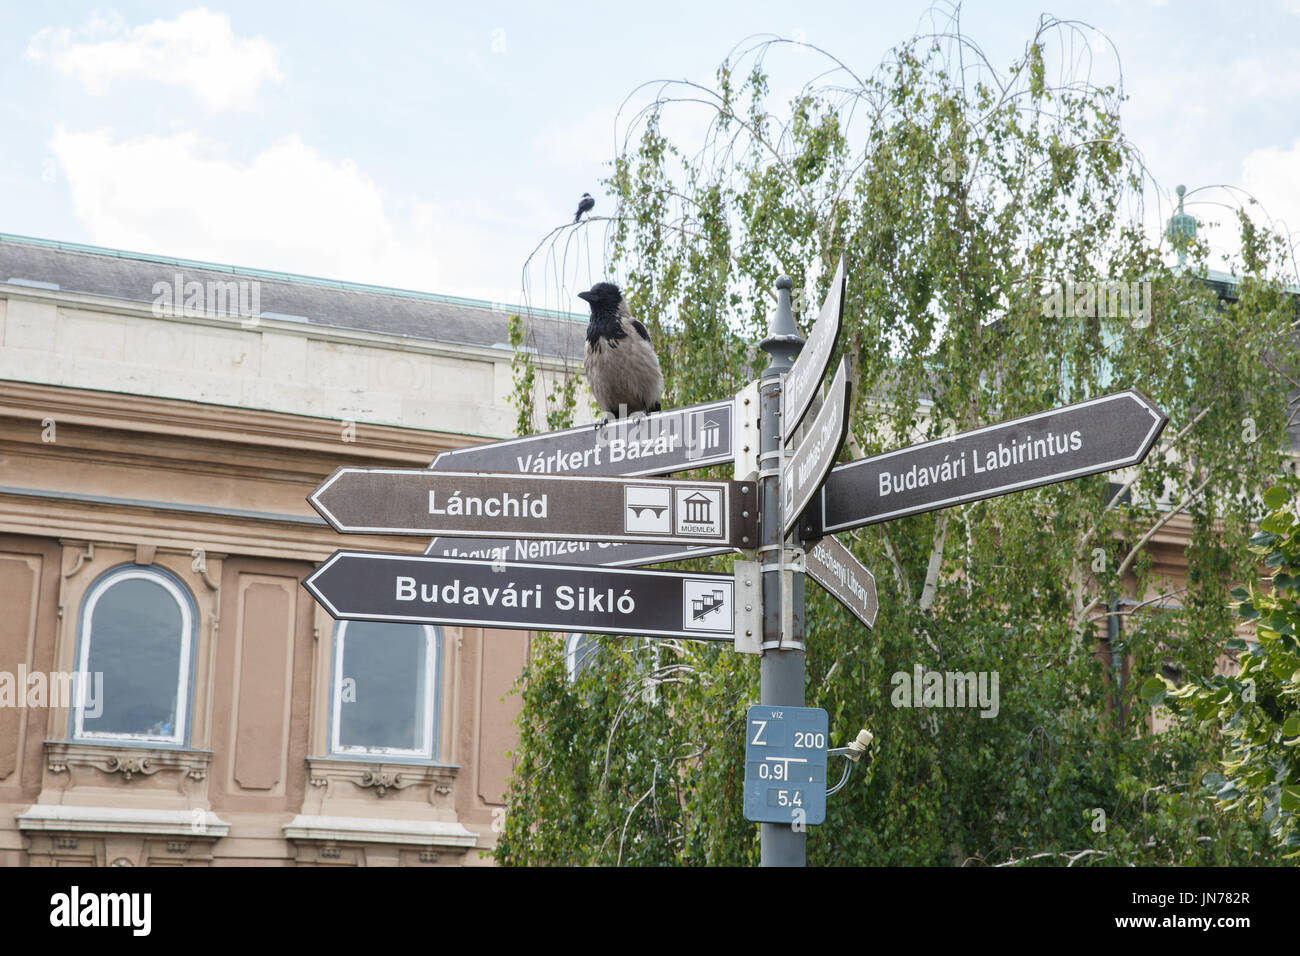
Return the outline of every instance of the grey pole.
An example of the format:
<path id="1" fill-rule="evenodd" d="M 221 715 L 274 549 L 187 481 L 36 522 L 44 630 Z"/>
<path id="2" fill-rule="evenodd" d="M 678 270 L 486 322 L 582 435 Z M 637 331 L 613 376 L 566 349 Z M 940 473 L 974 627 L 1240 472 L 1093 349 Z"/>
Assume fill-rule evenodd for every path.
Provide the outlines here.
<path id="1" fill-rule="evenodd" d="M 762 564 L 763 610 L 763 652 L 760 663 L 760 704 L 803 706 L 805 677 L 803 573 L 789 573 L 793 632 L 782 635 L 782 608 L 781 551 L 784 546 L 780 508 L 780 452 L 784 438 L 781 417 L 782 376 L 788 371 L 804 343 L 794 323 L 790 301 L 791 279 L 783 276 L 777 279 L 778 301 L 768 336 L 760 346 L 771 358 L 760 379 L 760 467 L 758 484 L 761 516 L 759 558 Z M 761 866 L 805 866 L 805 832 L 786 824 L 761 823 L 760 828 Z"/>

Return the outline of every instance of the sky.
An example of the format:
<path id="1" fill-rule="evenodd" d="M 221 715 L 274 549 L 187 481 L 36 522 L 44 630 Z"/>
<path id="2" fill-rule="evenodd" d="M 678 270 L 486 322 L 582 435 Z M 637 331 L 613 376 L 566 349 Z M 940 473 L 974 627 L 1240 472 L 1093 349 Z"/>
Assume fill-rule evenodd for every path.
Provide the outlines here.
<path id="1" fill-rule="evenodd" d="M 549 231 L 571 221 L 581 193 L 592 192 L 598 213 L 612 211 L 599 183 L 616 151 L 616 113 L 637 85 L 660 78 L 710 82 L 722 58 L 748 35 L 770 33 L 822 46 L 863 74 L 872 74 L 890 49 L 933 22 L 936 8 L 925 2 L 709 3 L 665 1 L 643 6 L 603 3 L 305 3 L 2 3 L 0 17 L 0 232 L 509 303 L 522 302 L 521 268 Z M 1116 46 L 1127 96 L 1122 119 L 1167 202 L 1178 182 L 1194 189 L 1227 183 L 1255 196 L 1264 212 L 1300 242 L 1300 0 L 1074 2 L 1061 6 L 1000 0 L 963 4 L 960 25 L 1000 69 L 1022 54 L 1043 13 L 1085 21 Z M 1189 195 L 1189 213 L 1220 218 L 1231 193 L 1203 188 Z M 577 310 L 567 291 L 531 293 L 532 305 Z M 809 52 L 792 48 L 783 68 L 795 78 Z M 598 243 L 591 243 L 585 274 L 602 279 Z"/>

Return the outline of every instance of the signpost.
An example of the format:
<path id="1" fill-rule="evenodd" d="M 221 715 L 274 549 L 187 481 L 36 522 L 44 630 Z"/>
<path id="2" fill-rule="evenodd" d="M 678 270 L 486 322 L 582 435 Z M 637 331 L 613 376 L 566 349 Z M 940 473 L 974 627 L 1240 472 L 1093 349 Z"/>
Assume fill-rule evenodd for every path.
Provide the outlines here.
<path id="1" fill-rule="evenodd" d="M 590 425 L 440 452 L 429 467 L 435 471 L 485 472 L 546 475 L 599 475 L 652 476 L 690 470 L 733 461 L 734 402 L 729 399 L 646 415 L 639 415 L 595 426 Z"/>
<path id="2" fill-rule="evenodd" d="M 851 386 L 846 362 L 842 358 L 825 400 L 805 434 L 803 440 L 788 459 L 781 479 L 785 498 L 784 511 L 784 534 L 790 534 L 811 499 L 819 489 L 840 451 L 848 431 L 848 414 Z"/>
<path id="3" fill-rule="evenodd" d="M 535 562 L 581 566 L 624 567 L 639 567 L 728 553 L 735 550 L 728 546 L 717 547 L 596 541 L 489 538 L 461 538 L 442 536 L 432 539 L 425 551 L 425 555 L 495 562 L 531 563 Z"/>
<path id="4" fill-rule="evenodd" d="M 807 573 L 869 628 L 873 629 L 878 609 L 878 601 L 874 575 L 847 549 L 832 536 L 826 536 L 812 546 L 806 553 Z"/>
<path id="5" fill-rule="evenodd" d="M 458 559 L 348 551 L 338 551 L 305 580 L 304 585 L 335 619 L 438 624 L 733 641 L 735 632 L 735 581 L 732 575 L 576 567 L 560 565 L 473 562 Z"/>
<path id="6" fill-rule="evenodd" d="M 798 336 L 790 304 L 791 280 L 781 276 L 770 333 L 760 346 L 772 356 L 767 369 L 735 399 L 444 452 L 426 469 L 337 469 L 308 499 L 336 531 L 435 536 L 424 557 L 339 550 L 311 574 L 303 585 L 337 619 L 384 621 L 728 641 L 739 651 L 760 653 L 760 703 L 747 711 L 744 816 L 759 823 L 762 865 L 802 866 L 805 858 L 805 826 L 824 822 L 829 731 L 826 711 L 804 707 L 804 571 L 872 629 L 879 604 L 874 577 L 832 533 L 1137 464 L 1149 453 L 1168 418 L 1138 391 L 1128 390 L 836 466 L 849 423 L 851 392 L 847 365 L 842 359 L 821 408 L 805 423 L 840 334 L 846 279 L 842 258 L 806 345 Z M 735 550 L 754 552 L 758 561 L 736 561 L 734 575 L 630 569 Z M 733 461 L 746 481 L 678 481 L 651 477 Z"/>
<path id="7" fill-rule="evenodd" d="M 339 468 L 309 498 L 310 503 L 337 531 L 350 533 L 445 534 L 461 537 L 504 537 L 708 545 L 751 548 L 757 537 L 757 496 L 754 482 L 690 481 L 435 472 L 425 469 L 379 469 Z"/>
<path id="8" fill-rule="evenodd" d="M 782 396 L 782 431 L 785 436 L 792 436 L 820 389 L 832 353 L 840 335 L 846 278 L 844 261 L 841 257 L 827 295 L 814 326 L 786 375 Z M 789 329 L 793 330 L 792 318 Z"/>
<path id="9" fill-rule="evenodd" d="M 1144 460 L 1168 420 L 1164 413 L 1137 391 L 1131 389 L 838 466 L 831 471 L 818 497 L 804 514 L 801 536 L 806 540 L 841 531 L 1133 465 Z"/>
<path id="10" fill-rule="evenodd" d="M 754 705 L 747 710 L 746 751 L 744 789 L 744 817 L 749 821 L 780 824 L 818 825 L 824 823 L 825 815 L 829 728 L 827 711 L 818 708 Z"/>

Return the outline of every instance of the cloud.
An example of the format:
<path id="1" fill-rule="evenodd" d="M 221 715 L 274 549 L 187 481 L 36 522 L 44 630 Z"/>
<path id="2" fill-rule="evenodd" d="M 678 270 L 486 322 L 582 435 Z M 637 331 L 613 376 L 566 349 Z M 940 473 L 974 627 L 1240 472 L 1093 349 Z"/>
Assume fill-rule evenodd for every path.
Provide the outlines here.
<path id="1" fill-rule="evenodd" d="M 616 143 L 613 112 L 604 110 L 595 110 L 581 117 L 563 124 L 551 123 L 534 138 L 533 146 L 540 154 L 567 170 L 588 170 L 614 158 Z"/>
<path id="2" fill-rule="evenodd" d="M 1292 232 L 1300 231 L 1300 180 L 1295 173 L 1300 167 L 1300 138 L 1296 138 L 1289 150 L 1272 147 L 1253 150 L 1242 161 L 1242 187 L 1257 199 L 1263 209 L 1274 222 L 1274 227 Z"/>
<path id="3" fill-rule="evenodd" d="M 246 164 L 229 161 L 217 145 L 192 132 L 115 141 L 110 131 L 70 132 L 59 126 L 49 145 L 64 172 L 75 212 L 95 244 L 219 262 L 431 291 L 450 291 L 444 283 L 454 280 L 463 293 L 496 300 L 514 297 L 496 283 L 513 277 L 485 274 L 482 250 L 492 247 L 460 213 L 424 200 L 390 200 L 370 177 L 351 162 L 330 160 L 295 135 L 283 137 Z"/>
<path id="4" fill-rule="evenodd" d="M 1249 100 L 1275 98 L 1289 101 L 1300 86 L 1300 70 L 1287 59 L 1280 58 L 1268 59 L 1253 57 L 1236 60 L 1233 69 L 1232 86 L 1242 98 Z"/>
<path id="5" fill-rule="evenodd" d="M 33 62 L 50 65 L 77 80 L 91 95 L 106 96 L 115 81 L 126 78 L 137 78 L 184 87 L 211 111 L 247 111 L 256 108 L 258 91 L 263 83 L 281 80 L 276 49 L 265 37 L 236 37 L 228 16 L 201 7 L 181 13 L 175 20 L 158 20 L 129 30 L 118 15 L 93 17 L 74 35 L 70 29 L 48 27 L 35 34 L 24 55 Z"/>

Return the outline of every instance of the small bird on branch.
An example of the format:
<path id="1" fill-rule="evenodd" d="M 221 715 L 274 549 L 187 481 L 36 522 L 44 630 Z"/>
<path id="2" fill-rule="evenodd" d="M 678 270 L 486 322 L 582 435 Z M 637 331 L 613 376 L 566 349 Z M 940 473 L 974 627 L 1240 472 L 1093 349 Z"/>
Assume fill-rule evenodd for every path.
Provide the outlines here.
<path id="1" fill-rule="evenodd" d="M 590 212 L 594 208 L 595 202 L 594 198 L 588 193 L 584 192 L 580 200 L 577 211 L 574 218 L 574 224 L 578 223 L 583 215 Z"/>
<path id="2" fill-rule="evenodd" d="M 659 412 L 664 383 L 658 359 L 644 325 L 632 316 L 618 286 L 614 283 L 600 282 L 578 296 L 590 304 L 591 316 L 587 331 L 584 359 L 584 370 L 593 396 L 601 408 L 616 419 L 639 412 Z"/>

